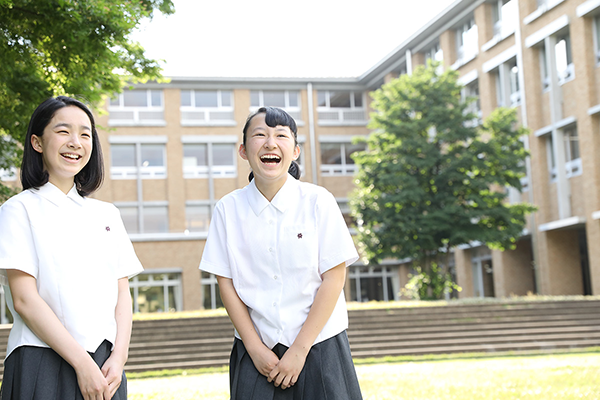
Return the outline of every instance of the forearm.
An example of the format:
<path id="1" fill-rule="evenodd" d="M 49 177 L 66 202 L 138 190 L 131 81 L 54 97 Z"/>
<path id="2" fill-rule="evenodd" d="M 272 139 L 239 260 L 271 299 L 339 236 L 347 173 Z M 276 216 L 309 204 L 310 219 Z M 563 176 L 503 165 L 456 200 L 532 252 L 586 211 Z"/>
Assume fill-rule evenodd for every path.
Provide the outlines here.
<path id="1" fill-rule="evenodd" d="M 71 335 L 60 321 L 53 311 L 43 299 L 39 296 L 35 279 L 29 275 L 17 270 L 8 270 L 7 272 L 15 309 L 25 323 L 38 337 L 55 351 L 72 366 L 76 369 L 80 368 L 84 363 L 94 362 L 85 350 Z"/>
<path id="2" fill-rule="evenodd" d="M 123 366 L 127 360 L 132 328 L 132 311 L 131 298 L 128 281 L 127 277 L 119 279 L 118 284 L 118 289 L 119 287 L 117 304 L 115 308 L 115 316 L 117 328 L 117 333 L 112 354 L 113 357 L 117 357 Z"/>
<path id="3" fill-rule="evenodd" d="M 331 316 L 336 305 L 345 283 L 346 271 L 345 264 L 341 264 L 323 273 L 323 281 L 317 292 L 312 306 L 300 332 L 292 345 L 295 349 L 305 355 L 307 355 L 314 342 Z"/>
<path id="4" fill-rule="evenodd" d="M 217 276 L 221 296 L 223 303 L 234 326 L 243 341 L 245 346 L 249 351 L 256 346 L 264 345 L 254 327 L 246 305 L 242 301 L 239 297 L 231 279 Z"/>

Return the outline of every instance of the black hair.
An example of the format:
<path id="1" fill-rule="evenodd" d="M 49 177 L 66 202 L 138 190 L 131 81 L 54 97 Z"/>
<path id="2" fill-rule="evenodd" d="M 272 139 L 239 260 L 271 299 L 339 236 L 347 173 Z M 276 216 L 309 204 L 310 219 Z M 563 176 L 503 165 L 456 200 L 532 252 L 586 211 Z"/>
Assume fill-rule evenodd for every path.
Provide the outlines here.
<path id="1" fill-rule="evenodd" d="M 255 112 L 249 115 L 243 128 L 243 145 L 246 146 L 246 134 L 252 119 L 257 115 L 261 113 L 265 113 L 265 122 L 269 127 L 273 128 L 277 126 L 285 126 L 290 128 L 290 130 L 293 134 L 294 140 L 294 144 L 298 146 L 297 135 L 297 126 L 295 120 L 285 111 L 279 108 L 267 106 L 265 107 L 261 107 Z M 292 161 L 288 170 L 288 173 L 292 175 L 294 178 L 299 179 L 301 175 L 300 167 L 296 161 Z M 254 175 L 251 171 L 247 180 L 252 181 Z"/>
<path id="2" fill-rule="evenodd" d="M 55 98 L 49 98 L 40 104 L 33 113 L 29 123 L 24 145 L 24 150 L 21 171 L 21 182 L 24 190 L 31 188 L 39 188 L 48 182 L 49 174 L 44 168 L 42 154 L 36 151 L 31 144 L 32 134 L 42 138 L 45 129 L 59 109 L 69 106 L 77 107 L 86 113 L 90 120 L 92 132 L 92 152 L 89 161 L 84 167 L 74 178 L 78 193 L 82 196 L 86 196 L 97 190 L 102 184 L 104 173 L 103 157 L 93 114 L 81 101 L 65 96 L 59 96 Z"/>

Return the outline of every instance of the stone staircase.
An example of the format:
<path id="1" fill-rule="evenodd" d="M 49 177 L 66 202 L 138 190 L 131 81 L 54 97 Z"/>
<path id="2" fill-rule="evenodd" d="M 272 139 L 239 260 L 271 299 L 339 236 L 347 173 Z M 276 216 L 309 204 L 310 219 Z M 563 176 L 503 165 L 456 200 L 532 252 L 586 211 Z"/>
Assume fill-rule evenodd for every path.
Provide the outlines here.
<path id="1" fill-rule="evenodd" d="M 353 310 L 349 312 L 350 326 L 348 332 L 352 353 L 354 358 L 472 352 L 498 352 L 564 349 L 600 346 L 600 300 L 586 300 L 487 302 L 477 304 L 461 303 L 443 306 L 423 307 L 404 307 L 369 310 Z M 215 317 L 135 321 L 127 366 L 127 372 L 167 369 L 196 368 L 227 365 L 233 338 L 233 328 L 227 316 Z M 4 358 L 4 351 L 10 325 L 0 326 L 0 357 Z"/>

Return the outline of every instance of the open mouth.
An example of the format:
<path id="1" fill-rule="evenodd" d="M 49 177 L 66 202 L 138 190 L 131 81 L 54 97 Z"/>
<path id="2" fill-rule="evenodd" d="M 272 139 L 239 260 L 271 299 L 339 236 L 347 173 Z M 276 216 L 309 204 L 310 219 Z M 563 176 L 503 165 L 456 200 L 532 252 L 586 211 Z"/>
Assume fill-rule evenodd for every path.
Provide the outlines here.
<path id="1" fill-rule="evenodd" d="M 82 157 L 81 155 L 70 153 L 62 153 L 61 156 L 66 159 L 75 161 L 81 159 Z"/>
<path id="2" fill-rule="evenodd" d="M 261 162 L 262 162 L 265 164 L 275 165 L 281 162 L 281 157 L 278 156 L 273 154 L 267 154 L 269 155 L 264 155 L 260 157 Z"/>

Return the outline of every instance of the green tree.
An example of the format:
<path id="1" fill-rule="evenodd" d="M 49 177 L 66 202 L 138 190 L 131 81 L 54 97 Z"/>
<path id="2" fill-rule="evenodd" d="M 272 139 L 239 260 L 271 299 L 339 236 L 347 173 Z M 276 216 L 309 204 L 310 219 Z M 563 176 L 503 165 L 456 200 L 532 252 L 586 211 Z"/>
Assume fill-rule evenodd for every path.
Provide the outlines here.
<path id="1" fill-rule="evenodd" d="M 373 100 L 370 126 L 374 131 L 366 140 L 368 151 L 356 153 L 353 158 L 358 166 L 357 185 L 350 202 L 357 225 L 359 247 L 368 260 L 375 263 L 385 258 L 412 259 L 416 266 L 422 266 L 413 277 L 421 274 L 421 295 L 428 293 L 430 297 L 439 297 L 439 285 L 449 290 L 446 274 L 437 269 L 437 263 L 449 256 L 451 248 L 474 241 L 484 242 L 490 247 L 502 249 L 513 248 L 526 223 L 526 214 L 535 209 L 529 204 L 507 204 L 505 187 L 511 186 L 520 190 L 527 153 L 519 139 L 528 132 L 518 127 L 514 109 L 497 108 L 480 127 L 471 122 L 477 117 L 466 110 L 472 99 L 463 102 L 457 71 L 437 72 L 436 64 L 416 68 L 412 75 L 405 75 L 384 85 L 372 94 Z"/>
<path id="2" fill-rule="evenodd" d="M 25 137 L 28 121 L 34 109 L 45 99 L 51 96 L 66 95 L 74 96 L 93 106 L 98 105 L 104 96 L 120 92 L 126 83 L 160 78 L 160 67 L 157 61 L 145 57 L 143 48 L 137 43 L 130 40 L 129 36 L 143 18 L 151 18 L 156 10 L 166 14 L 174 13 L 172 0 L 142 0 L 132 1 L 110 0 L 0 0 L 0 63 L 2 70 L 0 77 L 0 170 L 20 166 L 21 150 L 20 144 Z M 0 183 L 0 200 L 11 194 L 9 189 Z"/>

